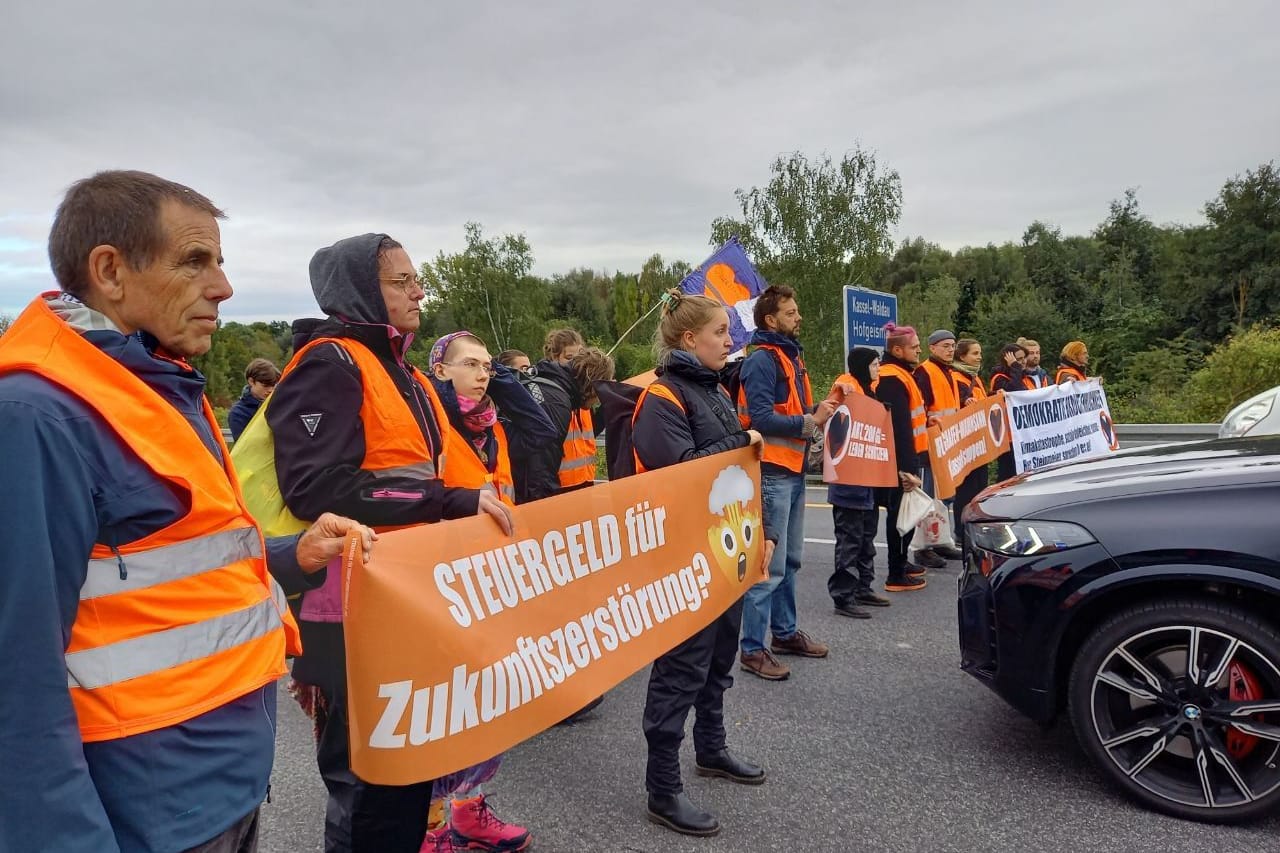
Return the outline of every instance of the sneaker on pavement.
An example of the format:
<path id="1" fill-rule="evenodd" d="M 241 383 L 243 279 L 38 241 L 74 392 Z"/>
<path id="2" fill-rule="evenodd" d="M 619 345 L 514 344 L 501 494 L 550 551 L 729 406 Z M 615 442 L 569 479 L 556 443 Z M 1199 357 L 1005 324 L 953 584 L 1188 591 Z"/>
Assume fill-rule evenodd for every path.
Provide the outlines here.
<path id="1" fill-rule="evenodd" d="M 934 551 L 934 548 L 917 550 L 914 554 L 914 562 L 918 565 L 928 568 L 936 569 L 945 567 L 946 561 Z"/>
<path id="2" fill-rule="evenodd" d="M 767 650 L 762 650 L 753 652 L 743 652 L 740 657 L 740 663 L 741 669 L 766 680 L 778 681 L 787 679 L 790 674 L 789 668 L 782 664 Z"/>
<path id="3" fill-rule="evenodd" d="M 785 654 L 816 658 L 826 658 L 829 652 L 829 647 L 825 644 L 815 641 L 803 631 L 797 631 L 793 636 L 784 639 L 773 637 L 770 649 L 776 654 Z"/>
<path id="4" fill-rule="evenodd" d="M 834 610 L 836 614 L 858 619 L 871 619 L 871 613 L 862 607 L 853 599 L 843 601 L 838 601 L 834 602 Z"/>
<path id="5" fill-rule="evenodd" d="M 904 572 L 909 577 L 916 578 L 924 576 L 928 571 L 922 566 L 907 563 Z"/>
<path id="6" fill-rule="evenodd" d="M 906 576 L 900 579 L 890 579 L 885 582 L 884 589 L 888 592 L 902 592 L 919 590 L 924 588 L 928 583 L 922 578 Z"/>
<path id="7" fill-rule="evenodd" d="M 932 549 L 934 553 L 947 560 L 960 561 L 963 557 L 963 552 L 957 547 L 953 545 L 944 545 L 940 546 L 936 546 Z"/>
<path id="8" fill-rule="evenodd" d="M 873 592 L 868 592 L 855 595 L 855 600 L 857 604 L 866 606 L 885 607 L 891 606 L 890 600 Z"/>
<path id="9" fill-rule="evenodd" d="M 450 821 L 455 849 L 483 851 L 520 851 L 525 849 L 531 841 L 529 831 L 523 827 L 504 822 L 495 815 L 483 794 L 468 800 L 455 800 L 451 807 Z"/>
<path id="10" fill-rule="evenodd" d="M 454 853 L 453 835 L 449 826 L 447 824 L 437 829 L 427 831 L 419 853 Z"/>

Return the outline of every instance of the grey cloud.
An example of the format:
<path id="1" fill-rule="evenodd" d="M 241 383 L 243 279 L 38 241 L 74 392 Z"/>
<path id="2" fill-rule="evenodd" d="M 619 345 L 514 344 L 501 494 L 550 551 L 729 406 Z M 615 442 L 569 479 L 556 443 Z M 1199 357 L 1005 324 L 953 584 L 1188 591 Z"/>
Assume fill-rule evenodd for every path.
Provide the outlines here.
<path id="1" fill-rule="evenodd" d="M 463 222 L 480 221 L 489 233 L 525 231 L 546 275 L 576 266 L 634 270 L 652 253 L 696 262 L 707 253 L 710 220 L 736 211 L 732 190 L 764 182 L 771 158 L 790 150 L 843 152 L 859 142 L 902 175 L 905 203 L 899 236 L 921 235 L 949 246 L 1016 239 L 1034 218 L 1055 222 L 1071 233 L 1090 230 L 1127 186 L 1139 186 L 1143 207 L 1156 221 L 1192 221 L 1226 178 L 1276 156 L 1280 117 L 1273 95 L 1280 78 L 1270 54 L 1280 15 L 1268 3 L 1082 3 L 1050 8 L 1014 2 L 955 4 L 710 3 L 653 2 L 633 7 L 577 2 L 386 3 L 365 10 L 349 3 L 220 3 L 197 12 L 135 1 L 110 4 L 14 4 L 0 38 L 0 311 L 11 312 L 50 284 L 42 246 L 52 212 L 66 184 L 102 168 L 142 168 L 193 185 L 229 211 L 223 242 L 237 296 L 225 307 L 230 317 L 289 317 L 314 311 L 304 271 L 314 248 L 372 228 L 397 234 L 418 262 L 461 246 Z"/>

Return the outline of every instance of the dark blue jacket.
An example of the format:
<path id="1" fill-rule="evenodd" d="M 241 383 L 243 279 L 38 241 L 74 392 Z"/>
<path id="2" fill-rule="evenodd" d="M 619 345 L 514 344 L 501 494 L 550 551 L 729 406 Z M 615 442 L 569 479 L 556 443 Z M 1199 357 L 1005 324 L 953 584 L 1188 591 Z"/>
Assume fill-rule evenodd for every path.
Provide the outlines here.
<path id="1" fill-rule="evenodd" d="M 764 435 L 797 438 L 804 436 L 804 417 L 800 415 L 782 415 L 775 412 L 774 405 L 785 402 L 789 395 L 786 377 L 773 352 L 757 349 L 750 353 L 744 361 L 740 370 L 740 382 L 745 395 L 752 428 Z M 813 401 L 805 396 L 802 370 L 799 361 L 804 351 L 796 339 L 781 334 L 756 329 L 750 342 L 752 346 L 766 344 L 779 347 L 791 360 L 796 376 L 796 391 L 806 414 L 813 411 Z M 788 470 L 765 462 L 762 467 L 767 474 L 795 474 Z"/>
<path id="2" fill-rule="evenodd" d="M 683 405 L 683 410 L 653 393 L 646 394 L 635 414 L 632 438 L 636 454 L 647 470 L 652 470 L 711 455 L 748 446 L 750 439 L 737 420 L 736 408 L 720 384 L 718 374 L 704 366 L 686 352 L 676 351 L 658 372 L 658 383 L 673 389 Z"/>
<path id="3" fill-rule="evenodd" d="M 64 656 L 93 544 L 136 540 L 171 524 L 186 513 L 185 502 L 116 439 L 104 420 L 74 396 L 30 373 L 0 376 L 0 516 L 4 523 L 5 556 L 0 574 L 0 768 L 0 851 L 171 853 L 191 848 L 221 833 L 258 806 L 265 795 L 273 758 L 276 700 L 274 683 L 179 725 L 120 739 L 83 744 L 67 687 Z M 184 415 L 213 454 L 218 446 L 200 410 L 205 379 L 197 372 L 151 356 L 154 341 L 111 331 L 90 331 L 84 337 L 139 376 Z M 295 560 L 297 536 L 268 540 L 268 566 L 287 591 L 298 591 L 323 580 L 323 572 L 304 577 Z"/>
<path id="4" fill-rule="evenodd" d="M 233 440 L 237 440 L 241 434 L 260 407 L 262 401 L 253 395 L 248 385 L 243 388 L 240 398 L 233 405 L 228 414 L 228 425 Z"/>

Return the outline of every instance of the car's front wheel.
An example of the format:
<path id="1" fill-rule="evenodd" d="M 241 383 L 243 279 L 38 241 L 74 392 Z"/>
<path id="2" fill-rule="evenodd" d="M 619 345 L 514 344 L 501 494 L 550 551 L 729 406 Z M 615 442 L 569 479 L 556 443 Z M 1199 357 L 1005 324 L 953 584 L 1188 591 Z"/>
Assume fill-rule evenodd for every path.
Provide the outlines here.
<path id="1" fill-rule="evenodd" d="M 1080 742 L 1093 761 L 1126 793 L 1149 807 L 1184 818 L 1221 822 L 1238 822 L 1280 812 L 1280 632 L 1244 609 L 1217 600 L 1162 600 L 1117 612 L 1096 628 L 1080 648 L 1071 671 L 1068 700 L 1071 719 Z"/>

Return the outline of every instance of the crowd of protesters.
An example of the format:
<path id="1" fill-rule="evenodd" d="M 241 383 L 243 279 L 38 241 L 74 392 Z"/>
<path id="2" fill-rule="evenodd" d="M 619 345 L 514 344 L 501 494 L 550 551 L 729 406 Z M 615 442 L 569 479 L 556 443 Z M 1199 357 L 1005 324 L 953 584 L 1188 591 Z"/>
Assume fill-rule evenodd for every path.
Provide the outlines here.
<path id="1" fill-rule="evenodd" d="M 14 571 L 0 573 L 1 758 L 28 771 L 0 788 L 0 849 L 246 853 L 257 848 L 259 806 L 267 794 L 275 720 L 275 683 L 293 654 L 291 692 L 314 722 L 317 768 L 326 788 L 325 851 L 524 850 L 533 833 L 496 816 L 482 789 L 500 768 L 501 756 L 435 781 L 399 786 L 366 783 L 351 771 L 345 650 L 339 574 L 327 568 L 352 531 L 371 549 L 380 531 L 482 514 L 510 534 L 513 506 L 594 485 L 600 395 L 616 395 L 613 360 L 571 328 L 550 331 L 539 362 L 514 349 L 492 354 L 482 335 L 459 329 L 433 342 L 425 372 L 406 359 L 419 325 L 423 287 L 405 247 L 384 233 L 349 236 L 315 252 L 308 275 L 321 317 L 294 323 L 294 352 L 284 369 L 257 358 L 245 369 L 246 387 L 228 416 L 235 439 L 272 442 L 280 500 L 300 525 L 292 535 L 261 537 L 190 359 L 208 351 L 220 306 L 233 292 L 222 271 L 218 207 L 190 188 L 141 172 L 104 172 L 74 184 L 59 207 L 48 245 L 58 289 L 38 296 L 0 341 L 0 428 L 4 481 L 28 485 L 0 495 Z M 835 569 L 827 585 L 837 613 L 858 619 L 892 603 L 874 588 L 879 509 L 887 510 L 887 593 L 919 591 L 928 571 L 962 555 L 958 544 L 915 550 L 894 523 L 906 492 L 932 488 L 925 442 L 927 425 L 993 393 L 1043 387 L 1050 382 L 1033 339 L 1003 345 L 990 379 L 981 377 L 982 346 L 941 329 L 929 334 L 926 362 L 916 330 L 889 324 L 882 351 L 856 347 L 826 397 L 815 399 L 800 340 L 802 317 L 795 289 L 774 284 L 757 297 L 748 355 L 732 365 L 729 313 L 718 300 L 674 292 L 663 296 L 654 382 L 626 404 L 627 460 L 638 473 L 748 446 L 760 453 L 765 577 L 711 624 L 653 662 L 641 723 L 649 751 L 644 777 L 650 819 L 683 834 L 714 835 L 719 821 L 684 795 L 678 754 L 691 709 L 697 773 L 753 786 L 765 782 L 766 770 L 729 750 L 723 701 L 735 668 L 773 682 L 791 677 L 780 656 L 824 659 L 831 649 L 800 628 L 795 589 L 803 554 L 807 459 L 813 441 L 846 397 L 865 394 L 888 408 L 899 469 L 896 488 L 831 485 L 828 493 L 836 529 Z M 1089 352 L 1078 340 L 1063 348 L 1056 382 L 1085 378 Z M 953 504 L 958 515 L 988 482 L 985 469 L 964 479 Z M 225 631 L 241 640 L 232 654 Z"/>

